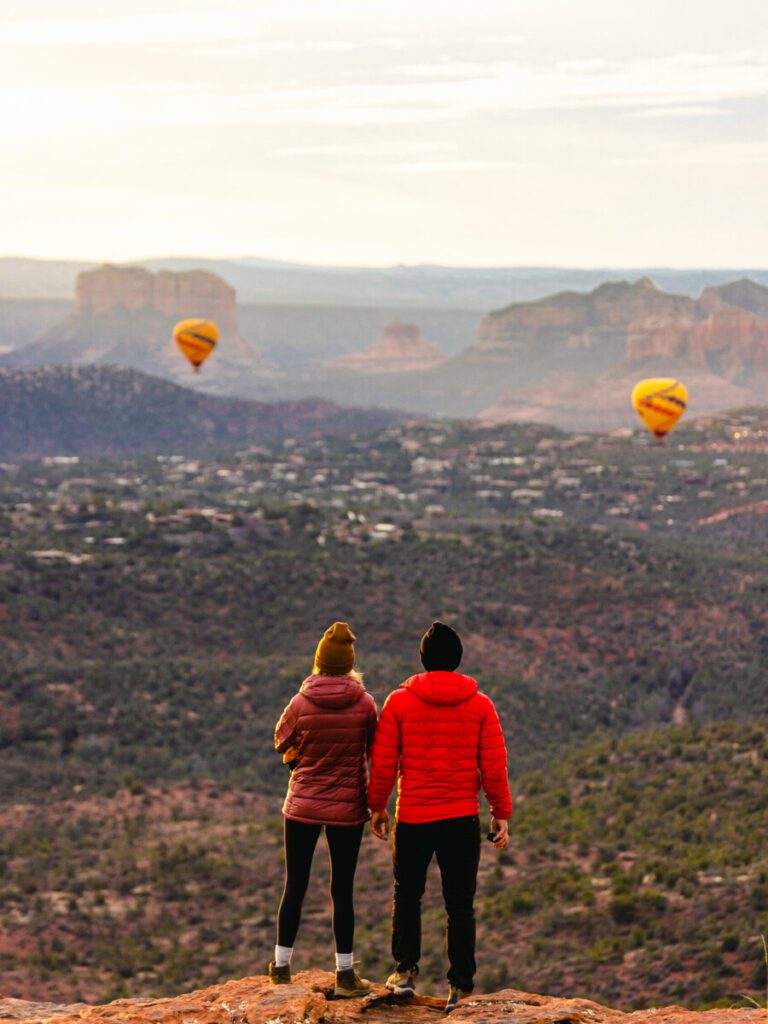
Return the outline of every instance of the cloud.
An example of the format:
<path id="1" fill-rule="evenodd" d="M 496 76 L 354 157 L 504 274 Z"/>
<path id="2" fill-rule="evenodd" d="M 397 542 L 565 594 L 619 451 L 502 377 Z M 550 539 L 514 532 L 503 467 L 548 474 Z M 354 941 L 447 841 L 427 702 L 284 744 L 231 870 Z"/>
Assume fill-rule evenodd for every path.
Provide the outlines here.
<path id="1" fill-rule="evenodd" d="M 691 104 L 678 106 L 662 106 L 636 110 L 629 113 L 630 117 L 649 119 L 678 119 L 719 117 L 726 114 L 726 110 L 722 107 Z"/>
<path id="2" fill-rule="evenodd" d="M 526 112 L 553 110 L 681 107 L 685 105 L 710 106 L 720 101 L 751 97 L 768 98 L 768 51 L 742 51 L 722 54 L 698 53 L 681 53 L 660 59 L 638 59 L 624 62 L 601 60 L 575 60 L 534 63 L 521 60 L 490 63 L 440 60 L 430 64 L 402 65 L 389 69 L 389 74 L 399 81 L 390 94 L 395 96 L 407 88 L 413 97 L 441 99 L 469 111 Z"/>
<path id="3" fill-rule="evenodd" d="M 662 152 L 649 155 L 634 155 L 630 157 L 617 157 L 610 160 L 613 165 L 637 165 L 648 164 L 677 166 L 732 166 L 738 168 L 743 168 L 748 165 L 757 165 L 768 163 L 768 142 L 763 143 L 727 143 L 702 145 L 694 147 L 672 147 Z"/>
<path id="4" fill-rule="evenodd" d="M 575 64 L 571 62 L 540 65 L 512 62 L 488 66 L 438 63 L 429 77 L 426 67 L 419 66 L 415 77 L 408 79 L 413 68 L 392 69 L 392 75 L 385 79 L 298 85 L 291 88 L 268 88 L 237 96 L 210 94 L 199 98 L 194 108 L 184 113 L 180 99 L 166 96 L 169 115 L 186 121 L 219 117 L 240 122 L 331 125 L 342 126 L 460 120 L 471 117 L 534 114 L 550 111 L 623 112 L 674 110 L 674 117 L 687 106 L 696 117 L 727 101 L 750 98 L 768 99 L 768 54 L 735 54 L 719 56 L 684 54 L 658 61 L 643 60 L 624 64 Z"/>
<path id="5" fill-rule="evenodd" d="M 437 174 L 494 171 L 514 169 L 525 165 L 524 161 L 508 159 L 461 158 L 457 156 L 460 147 L 457 142 L 445 143 L 390 141 L 293 146 L 270 151 L 267 156 L 274 159 L 292 159 L 298 157 L 315 157 L 346 161 L 352 164 L 362 163 L 367 169 L 374 161 L 377 172 L 400 174 Z"/>
<path id="6" fill-rule="evenodd" d="M 457 152 L 458 146 L 454 143 L 421 143 L 392 141 L 394 142 L 371 142 L 305 145 L 287 147 L 271 150 L 266 156 L 276 159 L 310 156 L 367 160 L 373 158 L 387 157 L 432 155 Z"/>
<path id="7" fill-rule="evenodd" d="M 526 161 L 495 159 L 462 159 L 458 160 L 430 160 L 402 161 L 395 163 L 384 163 L 380 169 L 386 172 L 409 174 L 444 174 L 456 173 L 505 171 L 520 168 L 526 166 Z"/>
<path id="8" fill-rule="evenodd" d="M 768 48 L 735 49 L 721 52 L 692 51 L 618 59 L 580 53 L 564 56 L 563 39 L 556 33 L 549 51 L 526 44 L 526 18 L 519 19 L 521 33 L 509 35 L 513 20 L 494 11 L 495 38 L 481 20 L 465 40 L 444 19 L 436 22 L 432 36 L 417 36 L 420 11 L 426 16 L 437 4 L 416 5 L 398 37 L 391 32 L 391 10 L 377 32 L 364 31 L 376 22 L 369 5 L 335 1 L 323 12 L 309 0 L 286 0 L 277 8 L 229 1 L 224 9 L 183 10 L 176 0 L 166 0 L 160 13 L 136 13 L 97 17 L 43 18 L 0 21 L 0 75 L 13 89 L 23 71 L 23 81 L 45 80 L 53 95 L 72 82 L 114 97 L 116 110 L 133 121 L 131 110 L 151 123 L 190 124 L 316 125 L 339 129 L 367 125 L 442 124 L 470 119 L 576 112 L 609 116 L 616 113 L 647 119 L 715 116 L 723 105 L 738 99 L 768 99 Z M 499 61 L 498 39 L 505 39 L 509 57 Z M 120 87 L 129 83 L 136 87 L 129 97 Z M 397 0 L 398 12 L 409 6 Z"/>

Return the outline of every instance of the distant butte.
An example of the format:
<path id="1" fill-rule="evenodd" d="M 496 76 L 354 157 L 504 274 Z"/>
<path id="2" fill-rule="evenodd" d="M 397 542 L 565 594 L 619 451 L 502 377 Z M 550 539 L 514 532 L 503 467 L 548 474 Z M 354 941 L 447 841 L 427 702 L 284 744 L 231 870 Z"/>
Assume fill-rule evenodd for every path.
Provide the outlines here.
<path id="1" fill-rule="evenodd" d="M 205 270 L 152 272 L 142 267 L 105 264 L 97 268 L 81 272 L 76 279 L 74 311 L 32 343 L 6 356 L 3 365 L 22 367 L 53 365 L 107 365 L 128 367 L 184 384 L 204 385 L 210 391 L 249 394 L 263 372 L 258 351 L 239 334 L 235 290 L 219 277 Z M 177 320 L 196 317 L 212 319 L 220 330 L 220 343 L 199 379 L 192 381 L 189 366 L 172 343 L 172 327 Z"/>
<path id="2" fill-rule="evenodd" d="M 203 270 L 194 270 L 182 272 L 161 271 L 153 273 L 141 267 L 130 267 L 105 264 L 97 268 L 79 273 L 76 282 L 76 313 L 82 315 L 99 315 L 118 309 L 130 312 L 151 311 L 171 320 L 193 317 L 203 317 L 213 319 L 224 336 L 237 336 L 236 291 L 218 276 Z"/>
<path id="3" fill-rule="evenodd" d="M 518 366 L 521 382 L 498 395 L 478 414 L 483 421 L 500 422 L 539 420 L 570 429 L 600 430 L 636 425 L 628 397 L 635 382 L 642 377 L 679 376 L 686 382 L 691 398 L 690 412 L 695 415 L 763 401 L 768 387 L 768 289 L 747 279 L 705 289 L 699 299 L 662 293 L 646 278 L 633 283 L 604 284 L 589 294 L 564 293 L 532 303 L 516 304 L 484 318 L 472 352 L 477 363 L 493 358 L 501 381 L 506 367 Z"/>
<path id="4" fill-rule="evenodd" d="M 429 370 L 442 364 L 446 358 L 440 346 L 424 339 L 417 324 L 404 324 L 398 318 L 385 327 L 381 337 L 364 351 L 340 357 L 327 363 L 329 367 L 349 370 L 361 373 L 394 373 Z"/>
<path id="5" fill-rule="evenodd" d="M 687 359 L 696 367 L 716 372 L 728 382 L 745 384 L 755 375 L 768 375 L 768 320 L 753 312 L 721 303 L 714 306 L 707 314 L 700 300 L 696 310 L 700 318 L 682 317 L 652 317 L 634 322 L 628 327 L 627 346 L 627 357 L 630 361 L 654 357 Z"/>

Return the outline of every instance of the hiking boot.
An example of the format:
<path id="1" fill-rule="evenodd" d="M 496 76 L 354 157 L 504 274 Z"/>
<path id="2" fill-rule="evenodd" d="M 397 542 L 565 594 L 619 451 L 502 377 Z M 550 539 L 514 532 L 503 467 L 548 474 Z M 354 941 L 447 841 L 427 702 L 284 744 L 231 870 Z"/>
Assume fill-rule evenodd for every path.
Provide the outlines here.
<path id="1" fill-rule="evenodd" d="M 290 964 L 278 966 L 273 962 L 270 962 L 268 969 L 269 985 L 292 984 Z"/>
<path id="2" fill-rule="evenodd" d="M 449 1014 L 454 1010 L 461 999 L 470 997 L 471 993 L 460 989 L 454 986 L 450 986 L 444 1013 Z"/>
<path id="3" fill-rule="evenodd" d="M 353 967 L 345 970 L 337 970 L 335 976 L 334 998 L 350 998 L 366 996 L 371 992 L 371 982 L 359 976 Z"/>
<path id="4" fill-rule="evenodd" d="M 386 983 L 386 988 L 398 995 L 415 995 L 416 973 L 415 969 L 407 972 L 400 972 L 396 971 L 389 976 Z"/>

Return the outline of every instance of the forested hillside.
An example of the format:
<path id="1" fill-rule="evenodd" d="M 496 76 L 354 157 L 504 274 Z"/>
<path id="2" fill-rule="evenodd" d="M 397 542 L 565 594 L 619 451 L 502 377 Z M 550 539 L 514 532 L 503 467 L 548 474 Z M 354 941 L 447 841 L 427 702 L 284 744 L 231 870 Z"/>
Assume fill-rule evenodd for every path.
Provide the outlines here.
<path id="1" fill-rule="evenodd" d="M 516 808 L 513 849 L 499 863 L 485 850 L 481 886 L 481 984 L 594 996 L 626 1006 L 654 1000 L 699 1005 L 759 994 L 762 971 L 757 935 L 766 928 L 764 828 L 768 688 L 765 675 L 768 563 L 759 543 L 768 507 L 767 422 L 753 410 L 688 425 L 664 450 L 638 436 L 567 435 L 549 428 L 427 421 L 393 424 L 371 435 L 299 436 L 193 456 L 173 452 L 98 459 L 59 454 L 0 465 L 0 793 L 3 937 L 0 947 L 0 987 L 9 994 L 72 998 L 173 991 L 259 969 L 269 957 L 280 875 L 279 808 L 286 777 L 271 749 L 273 722 L 308 670 L 318 635 L 336 617 L 352 622 L 366 684 L 379 701 L 418 666 L 418 637 L 434 617 L 454 623 L 466 641 L 464 667 L 497 702 L 507 735 Z M 370 841 L 361 871 L 359 951 L 373 974 L 387 969 L 388 852 Z M 319 965 L 330 955 L 324 885 L 316 886 L 305 918 L 301 963 Z M 439 984 L 439 912 L 430 889 L 424 984 Z"/>
<path id="2" fill-rule="evenodd" d="M 598 999 L 625 1008 L 673 1003 L 691 1006 L 740 1004 L 743 993 L 760 1000 L 766 981 L 760 938 L 768 911 L 768 862 L 764 842 L 768 753 L 765 717 L 747 724 L 665 728 L 617 739 L 599 738 L 567 757 L 555 757 L 546 769 L 514 779 L 516 807 L 511 846 L 502 856 L 483 849 L 478 898 L 479 991 L 508 987 Z M 0 810 L 4 930 L 0 977 L 3 993 L 32 998 L 100 1000 L 130 994 L 170 994 L 224 979 L 264 972 L 274 939 L 274 919 L 282 883 L 280 799 L 257 784 L 189 783 L 149 787 L 128 776 L 112 796 L 88 797 L 78 792 L 41 810 L 22 803 Z M 357 880 L 357 950 L 369 975 L 381 981 L 390 968 L 388 912 L 391 872 L 387 847 L 367 836 Z M 332 965 L 325 858 L 319 855 L 307 899 L 296 967 Z M 421 990 L 442 991 L 441 896 L 434 876 L 426 893 Z M 275 789 L 287 781 L 272 771 Z"/>
<path id="3" fill-rule="evenodd" d="M 398 416 L 389 412 L 343 408 L 321 400 L 269 403 L 225 398 L 193 391 L 136 371 L 107 366 L 61 367 L 0 370 L 0 458 L 25 458 L 52 455 L 100 455 L 175 450 L 188 452 L 204 447 L 258 443 L 293 434 L 304 435 L 362 428 L 369 430 L 392 423 Z"/>

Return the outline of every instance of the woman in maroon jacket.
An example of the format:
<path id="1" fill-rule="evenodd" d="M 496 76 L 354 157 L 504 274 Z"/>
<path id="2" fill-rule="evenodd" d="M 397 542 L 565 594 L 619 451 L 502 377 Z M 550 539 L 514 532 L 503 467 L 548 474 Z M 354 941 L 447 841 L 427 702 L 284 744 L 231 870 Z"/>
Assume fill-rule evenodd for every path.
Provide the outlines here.
<path id="1" fill-rule="evenodd" d="M 324 828 L 331 864 L 331 892 L 336 958 L 336 997 L 362 996 L 371 990 L 370 982 L 358 976 L 353 965 L 354 914 L 353 901 L 354 878 L 364 826 L 369 817 L 367 802 L 367 763 L 377 719 L 377 708 L 355 669 L 354 637 L 347 623 L 337 622 L 327 630 L 317 647 L 313 671 L 284 710 L 275 732 L 275 749 L 294 765 L 284 806 L 286 881 L 278 915 L 277 942 L 274 961 L 268 966 L 271 984 L 291 983 L 290 963 L 317 840 Z"/>

